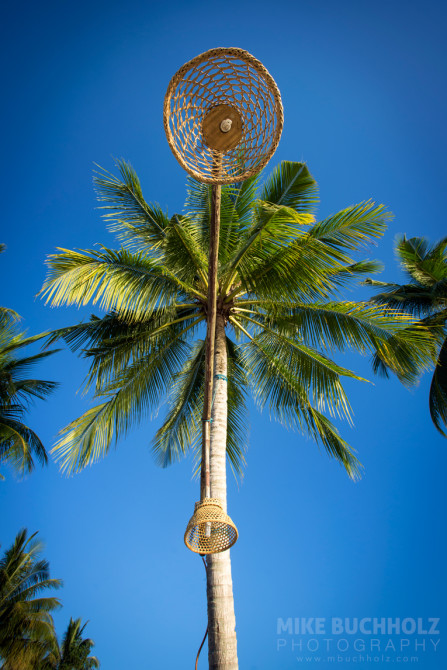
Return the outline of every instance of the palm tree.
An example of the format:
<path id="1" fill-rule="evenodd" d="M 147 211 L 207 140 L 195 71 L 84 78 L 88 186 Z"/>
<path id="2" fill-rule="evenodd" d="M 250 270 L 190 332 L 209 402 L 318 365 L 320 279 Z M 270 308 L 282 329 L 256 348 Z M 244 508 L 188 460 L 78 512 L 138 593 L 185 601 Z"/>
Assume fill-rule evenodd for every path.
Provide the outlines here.
<path id="1" fill-rule="evenodd" d="M 377 262 L 351 259 L 351 252 L 382 235 L 390 215 L 382 205 L 366 202 L 350 207 L 316 224 L 317 184 L 303 163 L 283 162 L 260 188 L 257 177 L 222 189 L 215 358 L 214 402 L 211 429 L 211 495 L 226 504 L 226 456 L 235 472 L 242 471 L 244 460 L 247 392 L 251 390 L 257 405 L 285 425 L 308 433 L 355 478 L 361 467 L 353 451 L 325 414 L 350 417 L 349 404 L 341 383 L 343 377 L 361 379 L 355 373 L 330 360 L 328 350 L 351 347 L 360 352 L 377 351 L 401 379 L 410 379 L 414 372 L 407 362 L 411 352 L 422 366 L 430 364 L 425 329 L 407 328 L 410 319 L 371 305 L 336 300 L 339 289 L 378 269 Z M 157 206 L 145 201 L 137 175 L 125 161 L 117 161 L 120 179 L 105 171 L 97 172 L 94 182 L 108 222 L 123 246 L 117 249 L 73 251 L 61 249 L 48 259 L 49 274 L 42 290 L 51 306 L 97 304 L 106 314 L 54 332 L 50 342 L 62 337 L 75 350 L 80 348 L 91 365 L 86 385 L 100 402 L 64 429 L 55 451 L 63 470 L 74 472 L 104 456 L 115 441 L 168 395 L 169 408 L 165 421 L 154 437 L 153 448 L 159 463 L 165 467 L 191 451 L 200 459 L 201 408 L 203 403 L 205 346 L 202 336 L 207 313 L 208 257 L 211 187 L 190 179 L 185 214 L 169 217 Z M 230 558 L 229 551 L 207 557 L 207 582 L 210 668 L 237 668 L 237 655 Z"/>
<path id="2" fill-rule="evenodd" d="M 48 667 L 54 670 L 89 670 L 92 668 L 99 668 L 100 664 L 97 658 L 89 655 L 94 644 L 93 640 L 87 638 L 83 638 L 83 632 L 88 622 L 81 626 L 81 619 L 74 620 L 71 618 L 63 637 L 61 646 L 58 645 L 56 639 L 56 645 L 49 663 L 43 665 L 39 670 L 43 670 Z"/>
<path id="3" fill-rule="evenodd" d="M 54 628 L 51 612 L 60 606 L 59 600 L 51 596 L 42 597 L 41 593 L 61 587 L 61 580 L 50 578 L 48 562 L 40 557 L 43 545 L 35 539 L 37 532 L 27 538 L 27 529 L 19 531 L 13 544 L 0 560 L 0 660 L 4 662 L 1 667 L 7 670 L 27 670 L 36 667 L 37 660 L 51 648 L 54 637 Z"/>
<path id="4" fill-rule="evenodd" d="M 419 320 L 420 324 L 430 329 L 438 342 L 436 363 L 429 393 L 429 408 L 432 421 L 439 432 L 446 438 L 445 429 L 447 425 L 447 254 L 447 237 L 432 246 L 424 237 L 415 237 L 408 240 L 405 235 L 397 238 L 396 251 L 400 266 L 410 280 L 407 284 L 387 283 L 368 279 L 364 283 L 376 287 L 380 287 L 381 291 L 370 300 L 374 303 L 389 308 L 407 312 Z M 378 371 L 387 374 L 387 364 L 377 355 L 376 366 Z"/>
<path id="5" fill-rule="evenodd" d="M 57 386 L 55 382 L 26 378 L 28 371 L 35 363 L 55 352 L 47 351 L 29 357 L 20 357 L 15 354 L 18 350 L 42 338 L 45 334 L 29 337 L 25 337 L 24 333 L 18 332 L 17 325 L 18 315 L 10 309 L 0 308 L 0 464 L 5 463 L 12 467 L 21 475 L 33 471 L 35 458 L 43 465 L 47 463 L 47 454 L 44 446 L 36 433 L 22 421 L 27 411 L 31 402 L 37 398 L 44 399 Z"/>

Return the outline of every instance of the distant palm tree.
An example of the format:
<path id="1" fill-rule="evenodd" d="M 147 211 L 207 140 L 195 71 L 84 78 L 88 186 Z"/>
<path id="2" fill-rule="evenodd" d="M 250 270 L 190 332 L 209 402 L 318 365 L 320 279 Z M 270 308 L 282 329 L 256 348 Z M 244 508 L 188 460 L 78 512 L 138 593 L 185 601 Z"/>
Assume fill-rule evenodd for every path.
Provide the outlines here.
<path id="1" fill-rule="evenodd" d="M 437 359 L 429 393 L 429 408 L 432 421 L 439 432 L 446 438 L 447 416 L 447 236 L 431 247 L 428 240 L 422 237 L 407 238 L 402 236 L 397 239 L 396 250 L 401 268 L 408 276 L 409 283 L 403 284 L 381 282 L 368 279 L 365 284 L 380 288 L 381 292 L 372 297 L 372 302 L 389 308 L 407 312 L 420 320 L 419 323 L 430 330 L 438 341 Z M 386 375 L 388 367 L 386 361 L 376 355 L 376 369 Z"/>
<path id="2" fill-rule="evenodd" d="M 61 587 L 61 580 L 50 578 L 48 561 L 40 558 L 43 544 L 35 540 L 36 532 L 27 539 L 27 530 L 22 530 L 18 534 L 13 544 L 0 560 L 0 661 L 4 662 L 1 667 L 7 670 L 31 670 L 37 667 L 38 660 L 51 649 L 54 638 L 54 628 L 51 612 L 61 605 L 56 597 L 41 596 L 44 592 Z"/>
<path id="3" fill-rule="evenodd" d="M 89 670 L 92 668 L 99 668 L 100 664 L 97 658 L 89 655 L 94 644 L 93 640 L 87 638 L 83 638 L 83 632 L 87 624 L 81 625 L 81 619 L 74 620 L 71 617 L 60 647 L 58 644 L 54 654 L 56 661 L 54 664 L 49 666 L 55 670 Z"/>
<path id="4" fill-rule="evenodd" d="M 17 356 L 18 350 L 43 338 L 43 334 L 31 337 L 25 337 L 24 333 L 20 333 L 17 328 L 18 315 L 10 309 L 0 308 L 0 465 L 7 464 L 21 474 L 31 472 L 35 464 L 35 458 L 43 465 L 47 463 L 47 454 L 45 448 L 36 433 L 22 421 L 29 407 L 31 401 L 37 398 L 43 399 L 58 385 L 54 382 L 27 378 L 28 370 L 36 363 L 55 351 L 48 351 L 26 357 Z"/>
<path id="5" fill-rule="evenodd" d="M 226 454 L 235 471 L 243 469 L 248 389 L 252 391 L 256 403 L 285 425 L 308 433 L 345 467 L 351 478 L 359 473 L 359 461 L 324 412 L 349 417 L 349 404 L 341 383 L 343 377 L 361 379 L 328 357 L 327 351 L 349 347 L 361 352 L 377 351 L 402 379 L 411 379 L 410 353 L 421 366 L 429 365 L 425 330 L 407 327 L 410 319 L 364 303 L 336 301 L 339 289 L 378 269 L 374 261 L 354 261 L 350 253 L 384 233 L 389 216 L 384 207 L 370 202 L 354 205 L 315 224 L 317 185 L 304 163 L 283 162 L 260 189 L 257 177 L 238 185 L 222 187 L 221 226 L 219 256 L 213 421 L 211 425 L 211 495 L 226 504 Z M 104 203 L 107 219 L 124 246 L 116 251 L 105 247 L 86 251 L 62 250 L 48 260 L 50 271 L 42 291 L 53 306 L 96 304 L 107 314 L 55 332 L 50 342 L 62 337 L 91 361 L 88 382 L 101 402 L 66 427 L 55 451 L 65 470 L 77 471 L 106 454 L 114 441 L 125 434 L 132 424 L 168 399 L 168 415 L 154 439 L 154 451 L 164 467 L 194 449 L 200 458 L 199 442 L 204 386 L 204 342 L 200 338 L 207 315 L 208 257 L 211 187 L 190 179 L 185 214 L 171 216 L 145 201 L 137 175 L 125 161 L 119 161 L 120 179 L 104 171 L 95 177 L 99 200 Z M 210 668 L 237 668 L 236 639 L 229 551 L 207 557 Z"/>

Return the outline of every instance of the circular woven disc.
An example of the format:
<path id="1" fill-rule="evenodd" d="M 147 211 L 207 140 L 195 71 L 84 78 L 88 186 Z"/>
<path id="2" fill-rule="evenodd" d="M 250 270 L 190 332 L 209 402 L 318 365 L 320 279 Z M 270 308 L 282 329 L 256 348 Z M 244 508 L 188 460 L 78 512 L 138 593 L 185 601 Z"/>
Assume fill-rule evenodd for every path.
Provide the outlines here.
<path id="1" fill-rule="evenodd" d="M 246 51 L 236 48 L 216 48 L 199 55 L 181 67 L 171 80 L 164 101 L 164 126 L 169 145 L 182 167 L 197 180 L 208 183 L 225 184 L 240 182 L 259 172 L 272 156 L 279 142 L 283 125 L 283 110 L 279 91 L 275 82 L 263 65 Z M 231 108 L 234 117 L 231 130 L 225 134 L 220 128 L 220 113 Z M 214 116 L 219 117 L 219 124 L 213 126 Z M 223 118 L 231 118 L 229 114 Z"/>

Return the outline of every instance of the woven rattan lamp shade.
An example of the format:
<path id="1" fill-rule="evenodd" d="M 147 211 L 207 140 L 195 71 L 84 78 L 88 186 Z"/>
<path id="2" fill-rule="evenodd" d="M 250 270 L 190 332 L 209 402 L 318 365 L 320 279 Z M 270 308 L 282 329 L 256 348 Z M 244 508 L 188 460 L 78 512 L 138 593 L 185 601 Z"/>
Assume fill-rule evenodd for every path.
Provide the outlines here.
<path id="1" fill-rule="evenodd" d="M 184 169 L 199 181 L 216 184 L 226 184 L 240 182 L 257 173 L 263 168 L 275 151 L 281 135 L 283 124 L 283 110 L 279 91 L 274 80 L 262 64 L 248 52 L 237 48 L 216 48 L 199 55 L 181 67 L 171 80 L 164 100 L 164 126 L 169 145 L 177 159 Z M 232 124 L 229 130 L 225 125 L 229 119 Z"/>
<path id="2" fill-rule="evenodd" d="M 201 501 L 196 503 L 193 515 L 189 522 L 185 533 L 184 540 L 187 547 L 194 552 L 205 555 L 222 552 L 231 547 L 236 541 L 238 537 L 238 532 L 236 527 L 231 519 L 224 511 L 220 500 L 213 498 L 205 498 Z"/>

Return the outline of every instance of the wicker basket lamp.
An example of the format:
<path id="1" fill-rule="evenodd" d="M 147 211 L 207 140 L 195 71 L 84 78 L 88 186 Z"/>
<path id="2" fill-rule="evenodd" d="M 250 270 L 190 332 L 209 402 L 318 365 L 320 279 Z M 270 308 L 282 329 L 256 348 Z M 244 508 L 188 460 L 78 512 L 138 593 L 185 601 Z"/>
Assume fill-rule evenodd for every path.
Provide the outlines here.
<path id="1" fill-rule="evenodd" d="M 194 513 L 188 524 L 185 534 L 184 539 L 186 546 L 195 553 L 206 555 L 223 551 L 230 548 L 236 541 L 238 537 L 238 532 L 236 527 L 232 520 L 224 511 L 221 503 L 219 499 L 210 498 L 206 498 L 201 501 L 196 503 Z"/>
<path id="2" fill-rule="evenodd" d="M 283 110 L 279 91 L 274 80 L 264 66 L 248 52 L 238 48 L 215 48 L 197 56 L 181 67 L 171 80 L 164 101 L 164 125 L 169 145 L 178 161 L 186 171 L 199 181 L 214 184 L 225 184 L 241 182 L 260 171 L 266 164 L 278 146 L 283 126 Z"/>

